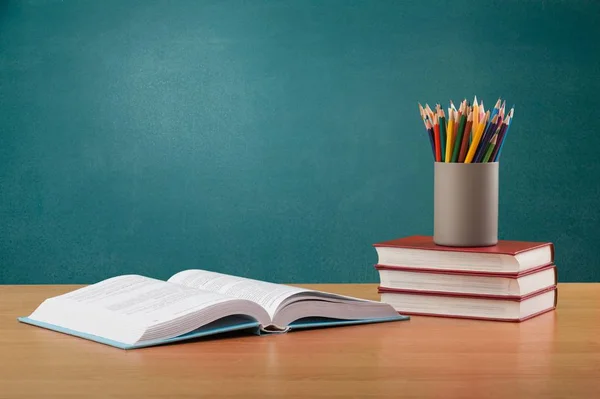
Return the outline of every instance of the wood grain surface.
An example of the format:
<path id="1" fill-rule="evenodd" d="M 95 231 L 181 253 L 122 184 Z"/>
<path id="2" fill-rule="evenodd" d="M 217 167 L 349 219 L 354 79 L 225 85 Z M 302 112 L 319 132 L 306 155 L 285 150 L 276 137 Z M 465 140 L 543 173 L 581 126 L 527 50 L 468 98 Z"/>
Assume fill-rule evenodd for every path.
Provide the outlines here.
<path id="1" fill-rule="evenodd" d="M 558 310 L 520 324 L 412 316 L 410 321 L 296 332 L 283 335 L 259 337 L 234 334 L 217 339 L 204 339 L 167 346 L 125 351 L 66 335 L 19 323 L 15 318 L 28 314 L 46 298 L 72 290 L 79 286 L 0 286 L 0 398 L 127 398 L 272 397 L 279 396 L 305 398 L 337 397 L 342 398 L 396 397 L 469 398 L 593 398 L 600 390 L 600 284 L 559 284 Z M 375 285 L 304 285 L 317 289 L 371 299 L 378 298 Z"/>

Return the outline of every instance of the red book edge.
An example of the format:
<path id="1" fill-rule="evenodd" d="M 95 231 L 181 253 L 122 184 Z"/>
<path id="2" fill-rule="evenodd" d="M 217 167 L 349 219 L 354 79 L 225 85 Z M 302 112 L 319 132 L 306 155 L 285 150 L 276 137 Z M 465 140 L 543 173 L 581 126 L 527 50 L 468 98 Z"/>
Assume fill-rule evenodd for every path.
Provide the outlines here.
<path id="1" fill-rule="evenodd" d="M 508 273 L 489 272 L 479 271 L 470 271 L 453 269 L 453 270 L 440 269 L 420 268 L 397 266 L 391 266 L 380 264 L 373 265 L 378 270 L 389 270 L 394 271 L 394 270 L 411 272 L 439 274 L 456 275 L 464 275 L 482 277 L 494 277 L 513 278 L 517 278 L 541 272 L 554 267 L 556 273 L 556 265 L 553 263 L 549 263 L 544 265 L 538 266 L 515 273 L 508 272 Z"/>
<path id="2" fill-rule="evenodd" d="M 512 322 L 517 323 L 525 321 L 556 309 L 558 301 L 558 296 L 559 292 L 557 286 L 552 289 L 548 289 L 547 292 L 554 290 L 555 294 L 554 302 L 553 306 L 536 313 L 527 316 L 522 318 L 512 319 L 503 318 L 483 317 L 466 316 L 458 315 L 449 315 L 429 313 L 411 312 L 406 312 L 399 310 L 398 313 L 402 315 L 434 317 L 475 320 L 489 321 Z"/>
<path id="3" fill-rule="evenodd" d="M 500 240 L 496 245 L 484 247 L 457 247 L 443 246 L 435 244 L 431 236 L 420 236 L 416 235 L 372 244 L 374 248 L 383 247 L 409 249 L 447 251 L 454 252 L 501 254 L 514 256 L 520 253 L 526 252 L 546 246 L 550 246 L 551 252 L 551 259 L 554 260 L 555 252 L 554 244 L 550 242 L 534 242 L 516 241 Z"/>
<path id="4" fill-rule="evenodd" d="M 451 297 L 498 300 L 503 300 L 517 302 L 521 302 L 542 294 L 553 291 L 557 291 L 557 284 L 552 285 L 523 296 L 505 296 L 495 295 L 463 293 L 428 291 L 409 290 L 399 289 L 392 289 L 384 287 L 378 287 L 378 293 L 380 294 L 384 293 L 418 295 L 428 296 Z M 556 305 L 556 298 L 555 303 Z"/>
<path id="5" fill-rule="evenodd" d="M 431 291 L 433 290 L 426 291 L 420 290 L 398 289 L 379 286 L 378 291 L 379 294 L 383 293 L 414 294 L 418 295 L 441 296 L 453 297 L 474 298 L 512 301 L 519 302 L 529 299 L 532 297 L 551 291 L 556 288 L 556 284 L 542 288 L 523 296 L 510 295 L 496 295 L 488 294 L 464 293 L 441 291 Z"/>
<path id="6" fill-rule="evenodd" d="M 433 314 L 427 313 L 407 312 L 403 312 L 399 311 L 398 313 L 402 315 L 413 316 L 439 317 L 444 318 L 449 318 L 470 320 L 489 321 L 506 322 L 519 323 L 525 321 L 556 309 L 556 305 L 549 308 L 522 318 L 514 319 L 478 317 L 471 316 L 453 315 Z"/>

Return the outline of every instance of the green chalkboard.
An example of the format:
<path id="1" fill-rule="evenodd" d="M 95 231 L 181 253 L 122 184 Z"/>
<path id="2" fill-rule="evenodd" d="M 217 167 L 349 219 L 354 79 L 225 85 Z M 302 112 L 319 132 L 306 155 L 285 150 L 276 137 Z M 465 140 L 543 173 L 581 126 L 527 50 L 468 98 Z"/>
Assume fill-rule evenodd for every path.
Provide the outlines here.
<path id="1" fill-rule="evenodd" d="M 555 242 L 560 281 L 600 281 L 599 137 L 594 106 L 600 89 L 600 53 L 594 49 L 600 36 L 600 3 L 587 1 L 332 1 L 266 1 L 0 0 L 0 283 L 89 283 L 121 273 L 139 273 L 163 279 L 184 268 L 196 267 L 280 282 L 376 282 L 374 242 L 412 234 L 433 234 L 433 169 L 429 143 L 418 114 L 417 102 L 444 102 L 477 96 L 489 106 L 501 95 L 516 106 L 515 119 L 501 159 L 500 238 Z"/>

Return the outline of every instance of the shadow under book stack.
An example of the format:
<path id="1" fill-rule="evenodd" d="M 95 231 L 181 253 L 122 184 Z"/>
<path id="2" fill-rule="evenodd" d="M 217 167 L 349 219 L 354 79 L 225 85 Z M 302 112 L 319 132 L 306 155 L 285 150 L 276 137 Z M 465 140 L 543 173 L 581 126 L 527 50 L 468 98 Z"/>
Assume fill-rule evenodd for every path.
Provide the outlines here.
<path id="1" fill-rule="evenodd" d="M 430 236 L 412 236 L 374 244 L 378 257 L 377 269 L 380 277 L 379 291 L 382 302 L 392 305 L 400 314 L 451 317 L 520 322 L 555 309 L 557 301 L 557 274 L 554 262 L 554 244 L 548 243 L 509 241 L 499 241 L 497 245 L 486 247 L 451 247 L 436 245 Z"/>

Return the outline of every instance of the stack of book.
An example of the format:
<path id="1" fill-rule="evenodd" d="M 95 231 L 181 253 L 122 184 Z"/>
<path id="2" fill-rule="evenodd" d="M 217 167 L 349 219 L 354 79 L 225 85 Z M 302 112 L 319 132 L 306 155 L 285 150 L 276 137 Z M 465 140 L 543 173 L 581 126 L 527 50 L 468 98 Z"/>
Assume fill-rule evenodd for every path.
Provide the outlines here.
<path id="1" fill-rule="evenodd" d="M 381 301 L 390 304 L 401 314 L 438 316 L 506 321 L 523 321 L 555 309 L 557 301 L 557 274 L 554 262 L 554 244 L 512 241 L 499 241 L 497 245 L 488 247 L 449 247 L 436 245 L 430 236 L 412 236 L 374 244 L 378 257 L 377 268 L 379 272 Z"/>

